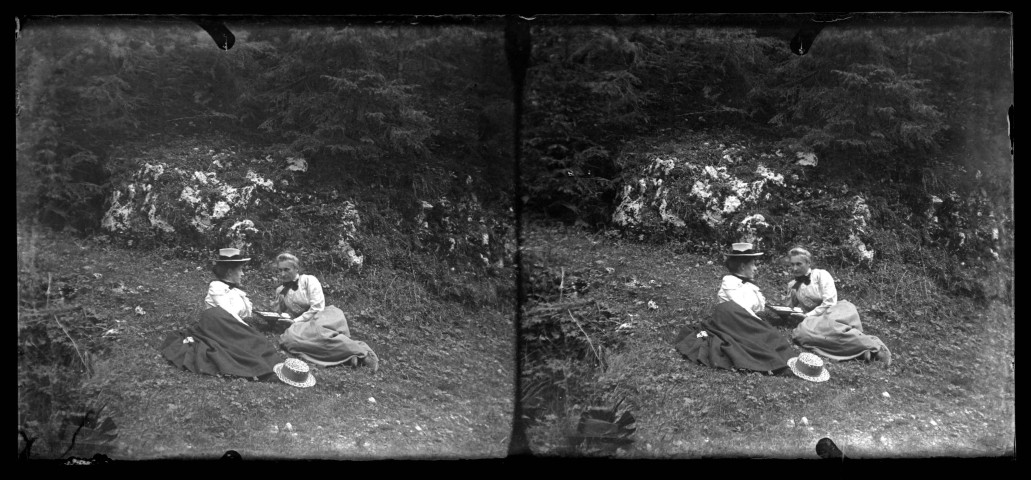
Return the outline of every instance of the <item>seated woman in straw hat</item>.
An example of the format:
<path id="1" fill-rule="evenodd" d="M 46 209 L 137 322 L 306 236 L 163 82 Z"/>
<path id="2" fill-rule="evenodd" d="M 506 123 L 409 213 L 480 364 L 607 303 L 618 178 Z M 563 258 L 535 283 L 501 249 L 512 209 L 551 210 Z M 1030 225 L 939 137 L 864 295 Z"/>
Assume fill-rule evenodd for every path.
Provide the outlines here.
<path id="1" fill-rule="evenodd" d="M 220 376 L 224 375 L 263 379 L 274 379 L 273 368 L 279 357 L 275 349 L 260 332 L 248 323 L 252 313 L 252 304 L 242 289 L 243 267 L 251 258 L 242 258 L 238 249 L 226 248 L 221 250 L 212 268 L 217 280 L 210 282 L 204 304 L 206 308 L 201 314 L 198 322 L 190 326 L 184 331 L 171 334 L 164 341 L 161 348 L 162 355 L 176 366 L 198 373 Z"/>
<path id="2" fill-rule="evenodd" d="M 277 289 L 277 311 L 291 315 L 293 323 L 280 337 L 280 345 L 283 350 L 316 365 L 331 366 L 347 363 L 351 365 L 365 364 L 371 367 L 374 372 L 378 369 L 378 357 L 366 343 L 351 339 L 346 317 L 340 309 L 334 306 L 326 306 L 321 284 L 317 278 L 311 275 L 299 274 L 300 260 L 290 253 L 282 253 L 277 257 L 278 271 L 282 284 Z"/>
<path id="3" fill-rule="evenodd" d="M 723 277 L 718 296 L 720 301 L 709 318 L 702 321 L 699 327 L 692 329 L 683 329 L 678 336 L 675 348 L 686 358 L 716 368 L 748 370 L 781 374 L 788 374 L 787 361 L 794 356 L 792 348 L 785 337 L 758 314 L 766 309 L 764 296 L 754 281 L 757 270 L 757 259 L 763 252 L 756 252 L 751 243 L 735 243 L 727 256 L 725 264 L 731 274 Z"/>
<path id="4" fill-rule="evenodd" d="M 878 360 L 888 367 L 891 362 L 891 354 L 887 347 L 878 337 L 864 334 L 856 307 L 848 301 L 838 299 L 833 277 L 826 270 L 811 268 L 812 256 L 805 248 L 797 247 L 789 251 L 791 270 L 795 277 L 788 285 L 791 307 L 800 307 L 804 313 L 792 315 L 793 320 L 800 321 L 792 333 L 792 340 L 801 346 L 831 360 L 840 361 L 858 358 Z"/>

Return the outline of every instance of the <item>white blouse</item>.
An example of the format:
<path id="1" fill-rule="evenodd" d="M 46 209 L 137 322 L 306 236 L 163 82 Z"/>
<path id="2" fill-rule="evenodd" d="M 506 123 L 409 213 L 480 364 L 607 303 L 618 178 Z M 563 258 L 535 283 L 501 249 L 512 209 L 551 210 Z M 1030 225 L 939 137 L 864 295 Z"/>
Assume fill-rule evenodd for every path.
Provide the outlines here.
<path id="1" fill-rule="evenodd" d="M 800 307 L 805 310 L 805 316 L 816 316 L 823 315 L 831 307 L 837 304 L 837 295 L 834 281 L 830 273 L 825 270 L 817 269 L 810 269 L 810 283 L 800 285 L 797 291 L 791 287 L 796 283 L 793 279 L 788 284 L 791 307 Z"/>
<path id="2" fill-rule="evenodd" d="M 325 302 L 321 284 L 317 278 L 311 275 L 298 275 L 296 279 L 299 288 L 290 290 L 286 295 L 279 294 L 284 287 L 280 285 L 276 291 L 278 302 L 277 311 L 289 313 L 294 318 L 294 322 L 310 321 L 316 314 L 324 310 Z"/>
<path id="3" fill-rule="evenodd" d="M 210 282 L 208 292 L 205 300 L 205 304 L 210 307 L 221 307 L 232 315 L 243 324 L 248 325 L 243 319 L 252 316 L 252 305 L 245 292 L 237 288 L 231 288 L 224 282 L 218 280 Z"/>
<path id="4" fill-rule="evenodd" d="M 756 313 L 762 311 L 765 307 L 765 299 L 758 286 L 750 282 L 746 283 L 739 278 L 733 275 L 727 275 L 723 277 L 718 294 L 720 302 L 733 301 L 742 307 L 756 318 L 759 318 Z"/>

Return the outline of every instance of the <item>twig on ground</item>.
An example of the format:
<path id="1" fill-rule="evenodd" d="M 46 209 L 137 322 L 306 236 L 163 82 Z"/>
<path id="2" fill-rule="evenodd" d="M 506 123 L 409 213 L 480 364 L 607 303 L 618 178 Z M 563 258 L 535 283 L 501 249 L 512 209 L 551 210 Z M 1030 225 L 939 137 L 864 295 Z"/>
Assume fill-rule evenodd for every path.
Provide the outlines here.
<path id="1" fill-rule="evenodd" d="M 564 288 L 564 267 L 560 267 L 561 276 L 560 279 L 559 293 L 560 293 L 559 297 L 559 301 L 563 300 L 562 299 Z"/>
<path id="2" fill-rule="evenodd" d="M 59 321 L 56 314 L 52 317 L 58 325 L 70 340 L 78 355 L 85 369 L 88 376 L 93 376 L 90 368 L 74 340 L 68 332 Z"/>
<path id="3" fill-rule="evenodd" d="M 58 309 L 50 310 L 37 310 L 25 312 L 20 312 L 19 315 L 24 316 L 42 316 L 51 314 L 55 314 L 78 310 L 82 309 L 82 305 L 72 305 L 74 306 L 63 307 Z"/>
<path id="4" fill-rule="evenodd" d="M 590 346 L 592 351 L 595 355 L 598 360 L 600 365 L 604 366 L 604 363 L 601 358 L 594 346 L 589 336 L 586 332 L 582 327 L 570 310 L 567 310 L 567 312 L 571 318 L 580 330 L 585 336 Z"/>

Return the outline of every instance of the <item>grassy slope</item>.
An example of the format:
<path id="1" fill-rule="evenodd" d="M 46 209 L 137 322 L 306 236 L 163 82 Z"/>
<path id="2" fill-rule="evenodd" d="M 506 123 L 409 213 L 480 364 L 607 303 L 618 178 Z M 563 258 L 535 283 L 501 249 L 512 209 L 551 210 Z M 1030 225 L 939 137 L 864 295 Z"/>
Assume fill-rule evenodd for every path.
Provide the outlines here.
<path id="1" fill-rule="evenodd" d="M 246 457 L 333 458 L 503 456 L 507 451 L 512 405 L 512 315 L 502 309 L 473 311 L 429 298 L 418 284 L 398 272 L 368 269 L 359 277 L 313 271 L 327 287 L 327 302 L 348 312 L 353 337 L 367 342 L 381 357 L 379 373 L 362 368 L 338 367 L 316 369 L 317 385 L 304 390 L 281 384 L 218 379 L 172 368 L 156 350 L 165 335 L 196 320 L 210 275 L 202 259 L 182 260 L 160 252 L 132 251 L 43 232 L 32 243 L 30 233 L 19 227 L 19 256 L 34 246 L 38 271 L 64 280 L 79 290 L 74 302 L 98 312 L 122 333 L 110 337 L 111 351 L 94 365 L 95 375 L 89 381 L 113 398 L 119 435 L 111 458 L 218 457 L 231 448 Z M 243 281 L 257 308 L 271 300 L 274 285 L 272 264 L 252 264 Z M 137 305 L 145 309 L 145 316 L 133 313 Z M 293 432 L 284 431 L 286 422 L 292 423 Z"/>
<path id="2" fill-rule="evenodd" d="M 620 457 L 683 456 L 815 457 L 814 446 L 819 438 L 830 437 L 851 457 L 1000 455 L 1014 444 L 1013 310 L 996 304 L 983 313 L 961 301 L 935 307 L 929 303 L 942 301 L 941 295 L 897 297 L 899 312 L 919 309 L 950 312 L 938 318 L 911 318 L 904 314 L 897 322 L 881 318 L 866 309 L 875 294 L 860 296 L 846 288 L 839 289 L 839 296 L 858 305 L 866 333 L 879 336 L 892 350 L 895 363 L 888 369 L 857 362 L 830 364 L 831 380 L 820 385 L 795 378 L 733 373 L 690 364 L 676 353 L 671 343 L 680 328 L 700 319 L 714 304 L 718 282 L 724 272 L 718 260 L 674 253 L 671 248 L 626 243 L 563 228 L 534 225 L 527 227 L 524 246 L 547 266 L 580 273 L 595 285 L 585 297 L 623 306 L 634 316 L 627 344 L 618 352 L 610 352 L 599 382 L 609 406 L 625 396 L 637 421 L 636 443 Z M 533 451 L 545 454 L 563 452 L 563 435 L 574 428 L 580 410 L 571 405 L 568 413 L 529 430 Z M 769 298 L 788 279 L 769 264 L 760 267 L 759 282 Z M 627 287 L 627 278 L 634 277 L 646 287 Z M 884 290 L 890 292 L 900 280 L 890 279 Z M 647 309 L 648 299 L 657 302 L 658 310 Z"/>

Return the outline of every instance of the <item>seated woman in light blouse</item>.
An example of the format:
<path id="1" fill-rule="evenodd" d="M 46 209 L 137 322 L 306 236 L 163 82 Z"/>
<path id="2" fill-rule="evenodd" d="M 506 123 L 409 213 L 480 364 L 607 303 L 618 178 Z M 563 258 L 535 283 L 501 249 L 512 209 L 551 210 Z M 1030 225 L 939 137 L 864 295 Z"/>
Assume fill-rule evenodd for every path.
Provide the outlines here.
<path id="1" fill-rule="evenodd" d="M 247 322 L 252 314 L 252 305 L 246 293 L 242 290 L 243 266 L 251 259 L 242 257 L 238 249 L 227 248 L 221 249 L 212 269 L 217 279 L 210 282 L 204 302 L 205 310 L 200 314 L 200 320 L 183 331 L 170 334 L 163 343 L 161 349 L 163 356 L 178 367 L 198 373 L 220 376 L 227 375 L 258 379 L 275 380 L 273 366 L 279 362 L 279 355 L 265 337 Z"/>
<path id="2" fill-rule="evenodd" d="M 732 273 L 723 277 L 717 296 L 720 302 L 734 301 L 755 318 L 764 319 L 758 315 L 765 311 L 765 298 L 760 289 L 753 281 L 757 271 L 756 262 L 734 257 L 728 257 L 725 265 Z"/>
<path id="3" fill-rule="evenodd" d="M 253 311 L 252 304 L 247 295 L 241 288 L 243 273 L 243 264 L 234 265 L 226 261 L 215 263 L 212 270 L 217 278 L 209 283 L 207 294 L 204 300 L 204 305 L 208 308 L 220 307 L 242 324 L 250 326 L 244 319 L 252 317 Z"/>
<path id="4" fill-rule="evenodd" d="M 317 278 L 311 275 L 299 274 L 300 260 L 290 253 L 282 253 L 277 258 L 278 272 L 282 284 L 277 289 L 276 311 L 291 315 L 293 324 L 280 336 L 280 347 L 288 353 L 320 366 L 331 366 L 346 363 L 352 365 L 362 364 L 370 366 L 374 372 L 378 369 L 378 357 L 366 343 L 351 339 L 346 317 L 340 309 L 334 306 L 326 306 L 321 284 Z"/>
<path id="5" fill-rule="evenodd" d="M 864 334 L 856 307 L 848 301 L 838 299 L 833 277 L 826 270 L 811 268 L 812 256 L 805 248 L 796 247 L 789 252 L 791 270 L 795 277 L 788 285 L 791 307 L 800 307 L 804 313 L 793 314 L 792 318 L 800 322 L 791 335 L 793 341 L 821 356 L 837 361 L 859 358 L 882 361 L 886 367 L 891 364 L 891 355 L 886 345 L 877 337 Z"/>
<path id="6" fill-rule="evenodd" d="M 791 375 L 786 361 L 794 356 L 792 348 L 784 336 L 759 315 L 765 308 L 765 298 L 754 280 L 757 270 L 757 258 L 763 254 L 754 250 L 751 243 L 735 243 L 725 262 L 730 274 L 723 277 L 718 293 L 719 303 L 715 308 L 710 318 L 703 320 L 697 328 L 686 328 L 681 331 L 676 341 L 676 348 L 684 357 L 707 366 L 729 369 L 739 369 Z"/>

